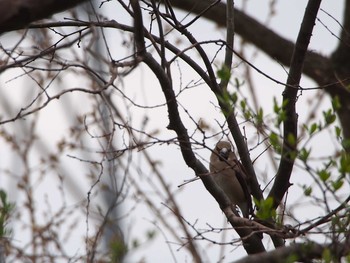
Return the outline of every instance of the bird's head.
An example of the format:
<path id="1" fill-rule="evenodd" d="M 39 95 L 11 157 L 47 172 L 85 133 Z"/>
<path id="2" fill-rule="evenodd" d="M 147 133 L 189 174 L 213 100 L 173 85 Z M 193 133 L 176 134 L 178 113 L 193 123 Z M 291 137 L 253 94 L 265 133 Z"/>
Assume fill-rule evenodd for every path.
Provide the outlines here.
<path id="1" fill-rule="evenodd" d="M 229 156 L 232 151 L 231 148 L 231 144 L 229 142 L 225 141 L 221 141 L 217 143 L 216 148 L 217 153 L 221 161 L 227 161 Z"/>

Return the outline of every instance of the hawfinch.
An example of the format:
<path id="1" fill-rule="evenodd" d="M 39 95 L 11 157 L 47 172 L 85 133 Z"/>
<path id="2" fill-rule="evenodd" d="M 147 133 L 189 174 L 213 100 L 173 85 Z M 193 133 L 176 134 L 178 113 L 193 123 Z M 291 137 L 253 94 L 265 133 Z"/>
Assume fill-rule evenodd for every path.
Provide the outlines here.
<path id="1" fill-rule="evenodd" d="M 237 159 L 235 154 L 232 150 L 231 144 L 227 141 L 219 141 L 211 155 L 210 160 L 210 169 L 211 175 L 216 183 L 225 193 L 235 207 L 238 206 L 242 212 L 243 216 L 247 218 L 252 211 L 252 202 L 247 183 L 247 176 L 241 163 Z"/>

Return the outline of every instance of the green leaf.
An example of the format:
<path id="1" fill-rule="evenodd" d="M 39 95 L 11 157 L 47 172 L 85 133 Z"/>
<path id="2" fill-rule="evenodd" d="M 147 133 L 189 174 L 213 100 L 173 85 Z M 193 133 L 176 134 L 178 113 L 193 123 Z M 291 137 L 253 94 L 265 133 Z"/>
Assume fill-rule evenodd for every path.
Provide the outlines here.
<path id="1" fill-rule="evenodd" d="M 282 104 L 282 106 L 279 106 L 279 103 L 278 103 L 276 98 L 274 96 L 273 101 L 273 109 L 274 111 L 277 115 L 277 119 L 276 126 L 278 127 L 282 122 L 286 120 L 286 113 L 284 109 L 284 107 L 288 102 L 288 100 L 285 100 Z"/>
<path id="2" fill-rule="evenodd" d="M 264 117 L 263 113 L 263 109 L 261 108 L 260 108 L 257 113 L 256 118 L 257 124 L 259 127 L 262 123 L 263 125 L 263 115 Z"/>
<path id="3" fill-rule="evenodd" d="M 323 111 L 324 118 L 325 122 L 327 125 L 331 124 L 336 120 L 336 116 L 332 111 L 330 108 L 328 111 Z"/>
<path id="4" fill-rule="evenodd" d="M 302 124 L 302 128 L 303 127 L 305 131 L 309 132 L 309 129 L 307 125 L 306 124 Z"/>
<path id="5" fill-rule="evenodd" d="M 235 105 L 238 99 L 237 93 L 235 92 L 232 93 L 228 95 L 230 95 L 230 98 L 232 105 Z"/>
<path id="6" fill-rule="evenodd" d="M 341 135 L 341 131 L 342 132 L 341 128 L 337 126 L 335 126 L 335 132 L 338 139 Z"/>
<path id="7" fill-rule="evenodd" d="M 285 111 L 283 110 L 281 110 L 279 114 L 278 113 L 277 124 L 278 126 L 287 119 L 287 116 Z"/>
<path id="8" fill-rule="evenodd" d="M 317 173 L 322 181 L 325 182 L 329 179 L 331 175 L 327 170 L 323 169 L 324 170 L 317 171 Z"/>
<path id="9" fill-rule="evenodd" d="M 302 148 L 299 153 L 299 157 L 302 161 L 306 162 L 309 156 L 310 156 L 311 150 L 312 149 L 308 150 L 306 148 Z"/>
<path id="10" fill-rule="evenodd" d="M 225 105 L 226 108 L 229 109 L 228 112 L 227 112 L 223 114 L 227 114 L 226 115 L 232 112 L 235 105 L 238 99 L 237 93 L 235 92 L 233 92 L 231 93 L 226 90 L 224 90 L 221 94 L 217 94 L 218 101 L 222 104 Z"/>
<path id="11" fill-rule="evenodd" d="M 278 114 L 281 109 L 277 101 L 276 97 L 274 97 L 273 100 L 273 109 L 276 114 Z"/>
<path id="12" fill-rule="evenodd" d="M 7 195 L 5 191 L 1 189 L 0 190 L 0 201 L 1 199 L 0 208 L 0 239 L 4 237 L 8 234 L 11 233 L 11 229 L 8 229 L 7 226 L 7 222 L 11 215 L 11 213 L 15 206 L 15 204 L 8 201 Z"/>
<path id="13" fill-rule="evenodd" d="M 286 98 L 284 101 L 283 99 L 282 108 L 285 108 L 289 102 L 288 98 L 287 100 Z"/>
<path id="14" fill-rule="evenodd" d="M 315 132 L 318 127 L 319 126 L 315 123 L 313 123 L 310 127 L 309 131 L 309 135 L 311 135 Z"/>
<path id="15" fill-rule="evenodd" d="M 147 238 L 151 240 L 152 239 L 156 236 L 156 231 L 152 230 L 148 230 L 150 231 L 147 231 L 146 236 L 147 234 Z"/>
<path id="16" fill-rule="evenodd" d="M 244 81 L 240 82 L 238 78 L 235 78 L 235 87 L 238 89 L 242 86 L 244 85 Z"/>
<path id="17" fill-rule="evenodd" d="M 340 165 L 339 169 L 340 173 L 344 174 L 346 173 L 350 173 L 350 154 L 344 152 L 341 154 L 340 161 Z"/>
<path id="18" fill-rule="evenodd" d="M 335 96 L 332 100 L 332 106 L 334 111 L 336 111 L 340 109 L 341 107 L 341 105 L 340 100 L 338 96 Z"/>
<path id="19" fill-rule="evenodd" d="M 246 101 L 244 100 L 243 99 L 240 103 L 242 110 L 245 111 L 246 107 Z"/>
<path id="20" fill-rule="evenodd" d="M 294 253 L 293 253 L 289 255 L 282 261 L 285 263 L 294 263 L 298 261 L 299 257 Z"/>
<path id="21" fill-rule="evenodd" d="M 260 202 L 255 200 L 256 204 L 258 208 L 257 210 L 257 214 L 256 214 L 258 218 L 262 219 L 275 218 L 276 216 L 276 211 L 273 207 L 273 198 L 271 197 L 266 198 L 268 199 L 262 200 Z"/>
<path id="22" fill-rule="evenodd" d="M 338 190 L 343 186 L 344 182 L 341 178 L 340 180 L 334 181 L 332 182 L 332 186 L 335 192 L 336 191 Z"/>
<path id="23" fill-rule="evenodd" d="M 110 258 L 111 256 L 111 262 L 120 262 L 124 255 L 127 253 L 128 249 L 124 243 L 122 241 L 118 240 L 114 241 L 114 239 L 110 244 L 110 249 L 111 253 Z"/>
<path id="24" fill-rule="evenodd" d="M 244 114 L 244 118 L 247 120 L 251 119 L 252 116 L 251 115 L 250 111 L 246 111 Z"/>
<path id="25" fill-rule="evenodd" d="M 220 102 L 224 104 L 228 104 L 230 101 L 230 95 L 228 91 L 225 90 L 221 93 L 223 94 L 218 94 L 217 97 L 219 101 Z"/>
<path id="26" fill-rule="evenodd" d="M 141 245 L 140 244 L 139 240 L 135 238 L 135 239 L 132 240 L 132 248 L 137 248 Z"/>
<path id="27" fill-rule="evenodd" d="M 1 189 L 0 190 L 0 199 L 2 203 L 2 204 L 6 204 L 7 203 L 6 199 L 7 201 L 7 196 L 5 191 Z"/>
<path id="28" fill-rule="evenodd" d="M 312 188 L 310 187 L 306 187 L 305 186 L 304 191 L 305 196 L 310 196 L 312 192 Z"/>
<path id="29" fill-rule="evenodd" d="M 232 95 L 227 91 L 225 90 L 221 93 L 223 94 L 217 94 L 218 101 L 225 106 L 221 109 L 223 109 L 223 114 L 226 116 L 230 114 L 233 110 L 233 106 L 231 102 L 232 102 Z"/>
<path id="30" fill-rule="evenodd" d="M 218 78 L 222 80 L 223 81 L 229 82 L 228 81 L 230 80 L 231 76 L 231 72 L 230 68 L 228 68 L 224 63 L 221 68 L 221 69 L 218 70 L 217 73 Z"/>
<path id="31" fill-rule="evenodd" d="M 269 137 L 270 145 L 271 143 L 272 147 L 277 151 L 275 152 L 281 153 L 281 146 L 279 138 L 277 134 L 273 132 L 272 132 Z"/>
<path id="32" fill-rule="evenodd" d="M 325 248 L 322 253 L 322 256 L 323 262 L 328 263 L 332 262 L 332 256 L 330 250 L 331 249 Z"/>
<path id="33" fill-rule="evenodd" d="M 342 140 L 342 144 L 341 142 L 343 148 L 346 149 L 350 148 L 350 139 L 346 139 Z"/>

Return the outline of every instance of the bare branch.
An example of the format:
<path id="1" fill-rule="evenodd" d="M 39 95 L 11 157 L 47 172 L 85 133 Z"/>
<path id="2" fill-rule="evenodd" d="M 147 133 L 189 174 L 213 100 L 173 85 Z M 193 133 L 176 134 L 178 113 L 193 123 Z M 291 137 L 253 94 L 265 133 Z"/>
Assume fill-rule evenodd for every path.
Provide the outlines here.
<path id="1" fill-rule="evenodd" d="M 235 1 L 231 0 L 227 2 L 226 17 L 226 46 L 225 55 L 224 66 L 228 69 L 228 73 L 231 74 L 231 70 L 232 64 L 233 54 L 231 50 L 235 49 L 234 48 L 234 2 Z M 220 83 L 221 90 L 222 89 L 226 91 L 229 80 L 228 78 L 226 79 L 222 79 Z"/>
<path id="2" fill-rule="evenodd" d="M 295 88 L 288 86 L 285 89 L 283 93 L 283 109 L 286 114 L 286 118 L 283 123 L 283 141 L 282 156 L 281 160 L 274 184 L 269 195 L 274 201 L 274 207 L 277 208 L 290 185 L 289 178 L 290 178 L 297 152 L 297 116 L 295 107 L 299 83 L 300 83 L 301 76 L 307 50 L 311 37 L 317 14 L 321 1 L 322 0 L 310 0 L 306 8 L 304 16 L 298 36 L 291 62 L 291 66 L 287 81 L 287 84 L 295 86 Z"/>

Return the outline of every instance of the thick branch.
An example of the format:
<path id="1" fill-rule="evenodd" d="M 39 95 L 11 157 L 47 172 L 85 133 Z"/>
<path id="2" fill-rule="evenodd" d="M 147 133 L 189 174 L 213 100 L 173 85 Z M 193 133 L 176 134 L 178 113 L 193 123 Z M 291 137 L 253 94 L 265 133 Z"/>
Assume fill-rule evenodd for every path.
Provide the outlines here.
<path id="1" fill-rule="evenodd" d="M 230 75 L 231 75 L 231 71 L 233 58 L 233 52 L 230 50 L 233 50 L 234 46 L 234 2 L 233 0 L 229 0 L 228 2 L 227 0 L 226 21 L 226 43 L 225 56 L 224 65 L 228 70 Z M 221 80 L 220 85 L 221 89 L 226 90 L 229 82 L 229 78 L 225 79 L 225 78 Z"/>
<path id="2" fill-rule="evenodd" d="M 264 263 L 271 263 L 288 262 L 288 258 L 292 256 L 296 257 L 295 260 L 299 262 L 310 262 L 314 259 L 318 259 L 322 258 L 322 254 L 324 250 L 328 246 L 322 246 L 315 243 L 312 242 L 308 243 L 301 243 L 293 244 L 287 247 L 282 247 L 272 251 L 264 253 L 260 253 L 256 255 L 252 255 L 244 258 L 234 262 L 239 263 L 257 263 L 255 262 Z"/>
<path id="3" fill-rule="evenodd" d="M 10 0 L 6 1 L 1 1 L 2 8 L 0 8 L 0 34 L 11 31 L 19 29 L 26 28 L 28 24 L 34 21 L 42 19 L 50 16 L 53 14 L 66 10 L 79 4 L 86 0 L 44 0 L 46 1 L 38 0 L 18 0 L 14 1 Z"/>
<path id="4" fill-rule="evenodd" d="M 269 195 L 274 201 L 274 206 L 276 209 L 290 185 L 289 181 L 293 167 L 297 149 L 297 116 L 295 107 L 297 94 L 303 67 L 307 50 L 311 37 L 317 14 L 321 1 L 322 0 L 309 0 L 308 4 L 305 11 L 304 16 L 298 36 L 291 62 L 291 66 L 287 81 L 288 86 L 284 89 L 283 96 L 284 105 L 283 109 L 286 115 L 286 119 L 283 123 L 283 138 L 282 156 L 274 184 Z"/>
<path id="5" fill-rule="evenodd" d="M 337 112 L 341 123 L 343 128 L 343 134 L 346 139 L 350 139 L 350 124 L 349 120 L 350 112 L 350 92 L 349 88 L 350 82 L 350 19 L 350 1 L 345 1 L 345 6 L 343 20 L 340 37 L 340 41 L 338 46 L 332 55 L 330 63 L 333 67 L 332 74 L 334 70 L 334 78 L 330 81 L 340 81 L 339 85 L 334 85 L 330 86 L 327 90 L 333 97 L 338 96 L 341 106 Z M 349 144 L 346 150 L 350 153 L 350 148 Z"/>
<path id="6" fill-rule="evenodd" d="M 342 69 L 347 69 L 346 72 L 348 72 L 350 67 L 350 15 L 350 3 L 349 1 L 345 1 L 345 6 L 342 27 L 341 26 L 340 40 L 339 44 L 337 48 L 333 54 L 333 61 L 337 63 L 336 64 L 335 66 L 337 70 L 338 71 Z"/>

